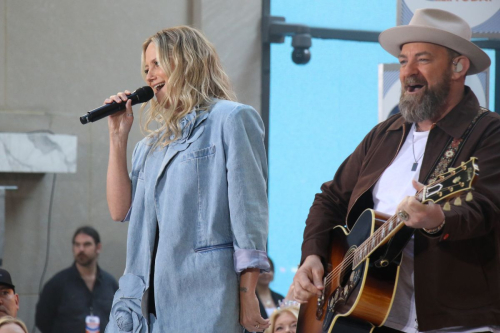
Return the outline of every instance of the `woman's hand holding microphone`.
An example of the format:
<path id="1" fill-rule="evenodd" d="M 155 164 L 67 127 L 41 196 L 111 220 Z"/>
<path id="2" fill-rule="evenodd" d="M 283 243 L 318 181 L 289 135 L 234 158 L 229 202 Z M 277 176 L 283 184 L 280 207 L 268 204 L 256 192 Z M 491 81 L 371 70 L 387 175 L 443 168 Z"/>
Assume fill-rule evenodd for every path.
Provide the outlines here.
<path id="1" fill-rule="evenodd" d="M 110 104 L 114 102 L 119 103 L 126 103 L 126 109 L 113 114 L 108 117 L 108 126 L 110 133 L 110 139 L 127 139 L 134 119 L 132 107 L 132 101 L 126 97 L 132 93 L 127 90 L 119 93 L 111 96 L 103 102 L 106 104 Z"/>

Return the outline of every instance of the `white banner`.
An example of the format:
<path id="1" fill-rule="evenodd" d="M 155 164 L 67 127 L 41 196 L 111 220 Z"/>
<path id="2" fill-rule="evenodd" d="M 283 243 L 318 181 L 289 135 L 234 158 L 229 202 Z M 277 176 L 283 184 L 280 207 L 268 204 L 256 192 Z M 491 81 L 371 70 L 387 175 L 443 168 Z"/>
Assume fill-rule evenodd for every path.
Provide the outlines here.
<path id="1" fill-rule="evenodd" d="M 416 9 L 425 8 L 433 8 L 445 10 L 455 14 L 468 22 L 472 29 L 472 36 L 484 38 L 500 38 L 500 0 L 411 0 L 398 0 L 397 9 L 397 25 L 407 25 L 410 21 Z"/>

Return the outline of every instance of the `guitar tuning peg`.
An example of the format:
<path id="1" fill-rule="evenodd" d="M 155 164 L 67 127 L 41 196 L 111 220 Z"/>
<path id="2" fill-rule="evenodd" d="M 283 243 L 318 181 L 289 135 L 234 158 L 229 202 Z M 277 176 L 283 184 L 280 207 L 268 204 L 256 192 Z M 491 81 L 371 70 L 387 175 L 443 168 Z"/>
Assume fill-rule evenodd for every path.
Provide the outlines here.
<path id="1" fill-rule="evenodd" d="M 448 201 L 444 204 L 443 209 L 445 211 L 450 211 L 451 209 L 450 203 Z"/>
<path id="2" fill-rule="evenodd" d="M 468 194 L 466 196 L 466 201 L 469 202 L 473 200 L 473 196 L 472 192 L 468 192 Z"/>
<path id="3" fill-rule="evenodd" d="M 460 206 L 462 205 L 462 201 L 460 197 L 457 197 L 454 202 L 455 207 L 456 206 Z"/>

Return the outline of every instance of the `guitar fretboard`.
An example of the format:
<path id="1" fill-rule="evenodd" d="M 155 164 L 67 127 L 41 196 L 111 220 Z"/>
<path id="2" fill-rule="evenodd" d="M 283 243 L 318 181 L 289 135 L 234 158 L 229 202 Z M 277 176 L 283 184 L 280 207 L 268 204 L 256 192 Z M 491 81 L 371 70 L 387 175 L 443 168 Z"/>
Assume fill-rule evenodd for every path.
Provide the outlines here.
<path id="1" fill-rule="evenodd" d="M 396 215 L 391 217 L 378 229 L 356 249 L 353 261 L 353 268 L 358 266 L 358 264 L 366 260 L 369 255 L 388 240 L 398 231 L 402 228 L 404 224 L 402 220 Z"/>

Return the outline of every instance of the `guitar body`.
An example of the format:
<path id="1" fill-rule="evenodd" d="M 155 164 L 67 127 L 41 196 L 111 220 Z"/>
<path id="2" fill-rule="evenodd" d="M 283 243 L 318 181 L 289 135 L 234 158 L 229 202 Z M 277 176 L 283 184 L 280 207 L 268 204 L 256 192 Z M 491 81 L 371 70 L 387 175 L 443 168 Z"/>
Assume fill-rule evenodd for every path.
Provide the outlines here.
<path id="1" fill-rule="evenodd" d="M 352 260 L 345 260 L 353 256 L 353 252 L 374 233 L 377 228 L 387 220 L 388 216 L 367 208 L 360 216 L 350 232 L 340 225 L 332 229 L 332 244 L 330 252 L 330 259 L 325 269 L 326 277 L 329 273 L 332 278 L 325 280 L 325 286 L 322 297 L 311 297 L 306 304 L 301 304 L 297 328 L 297 333 L 334 333 L 351 332 L 360 333 L 371 332 L 375 326 L 382 326 L 389 314 L 396 288 L 399 270 L 399 266 L 395 264 L 390 264 L 386 267 L 378 268 L 374 266 L 371 257 L 378 258 L 377 254 L 380 249 L 352 269 Z"/>

